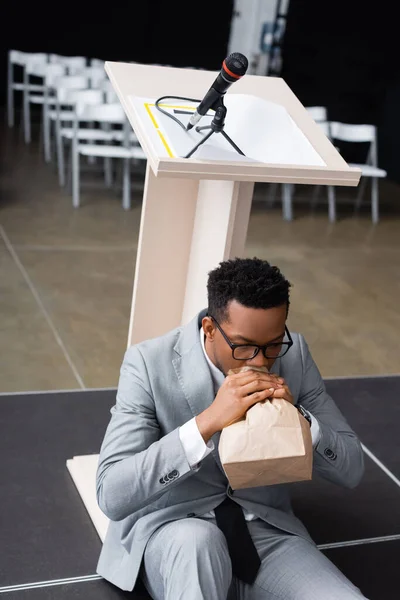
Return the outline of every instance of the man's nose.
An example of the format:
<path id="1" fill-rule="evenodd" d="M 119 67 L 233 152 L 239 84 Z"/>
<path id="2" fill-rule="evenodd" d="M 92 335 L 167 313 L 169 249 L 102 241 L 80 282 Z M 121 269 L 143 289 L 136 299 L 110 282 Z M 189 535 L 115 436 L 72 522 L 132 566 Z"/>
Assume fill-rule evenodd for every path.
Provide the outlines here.
<path id="1" fill-rule="evenodd" d="M 269 370 L 270 366 L 269 364 L 270 360 L 266 358 L 261 350 L 260 350 L 254 358 L 248 361 L 247 361 L 249 366 L 261 367 L 265 367 Z"/>

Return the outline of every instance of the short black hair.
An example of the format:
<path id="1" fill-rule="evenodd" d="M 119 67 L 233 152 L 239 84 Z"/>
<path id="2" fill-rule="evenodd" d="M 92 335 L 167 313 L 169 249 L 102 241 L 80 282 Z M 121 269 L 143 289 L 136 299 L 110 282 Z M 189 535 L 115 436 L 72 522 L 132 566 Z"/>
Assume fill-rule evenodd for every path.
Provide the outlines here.
<path id="1" fill-rule="evenodd" d="M 273 266 L 267 261 L 255 257 L 251 258 L 236 258 L 220 262 L 218 267 L 209 272 L 207 285 L 208 299 L 208 314 L 215 317 L 219 322 L 229 321 L 228 307 L 230 302 L 234 300 L 246 307 L 266 309 L 281 306 L 285 304 L 289 307 L 289 289 L 292 285 L 283 275 L 277 266 Z"/>

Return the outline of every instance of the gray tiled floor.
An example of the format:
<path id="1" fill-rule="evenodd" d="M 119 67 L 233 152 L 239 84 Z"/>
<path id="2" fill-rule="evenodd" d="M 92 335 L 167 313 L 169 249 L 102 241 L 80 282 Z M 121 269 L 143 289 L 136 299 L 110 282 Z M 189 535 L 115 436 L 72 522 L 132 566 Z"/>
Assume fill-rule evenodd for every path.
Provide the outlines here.
<path id="1" fill-rule="evenodd" d="M 0 208 L 0 354 L 0 392 L 88 387 L 108 387 L 116 385 L 127 336 L 137 242 L 140 222 L 143 171 L 133 173 L 133 209 L 127 212 L 122 209 L 119 190 L 105 188 L 98 164 L 88 167 L 82 177 L 82 207 L 74 211 L 68 192 L 59 188 L 54 164 L 45 164 L 37 141 L 26 147 L 17 130 L 4 130 L 1 143 L 0 170 L 1 201 Z M 247 239 L 246 255 L 265 258 L 278 265 L 293 283 L 289 326 L 305 335 L 324 376 L 385 374 L 400 372 L 400 354 L 398 350 L 400 285 L 400 212 L 397 202 L 400 186 L 383 180 L 381 188 L 382 223 L 374 227 L 370 221 L 368 189 L 365 198 L 365 206 L 359 215 L 353 216 L 352 209 L 355 189 L 338 189 L 338 223 L 330 225 L 327 219 L 326 194 L 321 190 L 319 207 L 313 212 L 310 207 L 311 188 L 296 187 L 295 220 L 291 223 L 283 223 L 278 200 L 272 208 L 268 203 L 268 186 L 257 184 Z"/>

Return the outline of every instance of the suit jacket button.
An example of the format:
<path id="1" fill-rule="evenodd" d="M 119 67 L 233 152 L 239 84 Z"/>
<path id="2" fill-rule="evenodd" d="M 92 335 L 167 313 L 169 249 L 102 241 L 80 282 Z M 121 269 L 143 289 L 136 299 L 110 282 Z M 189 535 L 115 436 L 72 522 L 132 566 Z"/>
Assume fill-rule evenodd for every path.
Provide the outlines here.
<path id="1" fill-rule="evenodd" d="M 165 484 L 166 483 L 163 477 L 159 479 L 159 483 L 161 484 Z"/>
<path id="2" fill-rule="evenodd" d="M 334 460 L 338 457 L 337 456 L 330 448 L 326 448 L 324 451 L 324 453 L 329 459 Z"/>
<path id="3" fill-rule="evenodd" d="M 177 470 L 173 470 L 170 474 L 171 476 L 175 478 L 179 476 L 179 472 Z"/>

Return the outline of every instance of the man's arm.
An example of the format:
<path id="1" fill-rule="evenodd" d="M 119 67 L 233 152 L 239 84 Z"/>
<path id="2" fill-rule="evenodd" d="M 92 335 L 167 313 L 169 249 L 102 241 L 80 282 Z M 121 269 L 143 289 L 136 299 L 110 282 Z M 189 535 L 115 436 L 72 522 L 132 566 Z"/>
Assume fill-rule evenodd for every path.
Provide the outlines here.
<path id="1" fill-rule="evenodd" d="M 299 336 L 303 368 L 303 377 L 298 402 L 317 419 L 320 430 L 320 439 L 314 450 L 314 470 L 320 476 L 334 483 L 351 488 L 356 487 L 361 480 L 364 470 L 364 462 L 363 451 L 359 440 L 334 402 L 326 391 L 324 383 L 303 336 Z"/>
<path id="2" fill-rule="evenodd" d="M 106 516 L 112 520 L 117 521 L 124 518 L 156 500 L 173 486 L 195 472 L 188 462 L 179 434 L 179 427 L 161 438 L 151 390 L 143 358 L 137 347 L 133 346 L 126 352 L 121 369 L 115 406 L 111 410 L 111 419 L 105 434 L 100 453 L 96 487 L 98 504 Z"/>

